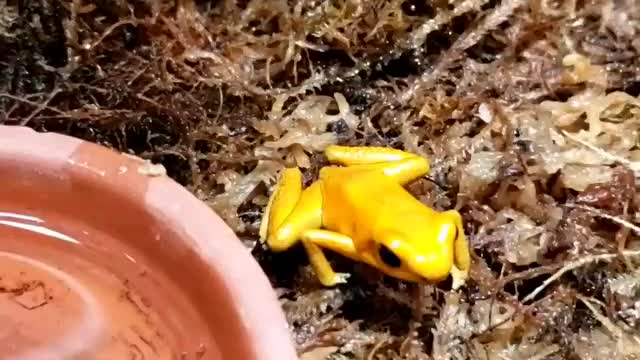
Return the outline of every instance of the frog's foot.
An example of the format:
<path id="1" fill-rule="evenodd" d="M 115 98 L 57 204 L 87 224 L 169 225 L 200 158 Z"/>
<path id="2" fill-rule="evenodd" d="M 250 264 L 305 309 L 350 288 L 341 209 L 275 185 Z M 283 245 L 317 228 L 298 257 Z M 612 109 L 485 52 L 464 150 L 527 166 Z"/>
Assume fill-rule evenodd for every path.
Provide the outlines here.
<path id="1" fill-rule="evenodd" d="M 429 170 L 430 166 L 426 159 L 411 153 L 391 148 L 381 147 L 351 147 L 335 145 L 330 145 L 325 149 L 325 154 L 331 163 L 354 167 L 379 171 L 402 185 L 406 184 L 427 174 Z"/>
<path id="2" fill-rule="evenodd" d="M 451 270 L 452 282 L 452 288 L 453 290 L 457 290 L 461 288 L 461 287 L 465 285 L 468 278 L 468 271 L 465 271 L 460 269 L 454 265 Z"/>
<path id="3" fill-rule="evenodd" d="M 348 273 L 335 273 L 334 279 L 334 283 L 336 284 L 347 283 L 348 278 L 352 275 Z"/>

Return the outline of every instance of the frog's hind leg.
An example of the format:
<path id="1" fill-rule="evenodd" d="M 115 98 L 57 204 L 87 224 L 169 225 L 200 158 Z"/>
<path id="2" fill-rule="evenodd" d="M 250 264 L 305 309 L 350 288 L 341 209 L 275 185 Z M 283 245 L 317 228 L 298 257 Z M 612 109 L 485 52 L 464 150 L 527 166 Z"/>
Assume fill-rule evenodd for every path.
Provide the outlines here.
<path id="1" fill-rule="evenodd" d="M 368 146 L 357 147 L 334 145 L 329 145 L 325 150 L 325 154 L 330 162 L 347 166 L 366 164 L 388 163 L 416 157 L 417 155 L 393 148 L 381 147 L 366 147 Z"/>
<path id="2" fill-rule="evenodd" d="M 261 223 L 260 234 L 261 241 L 266 241 L 272 251 L 284 251 L 294 245 L 300 238 L 300 234 L 305 230 L 321 228 L 322 222 L 322 196 L 319 183 L 315 183 L 302 191 L 302 174 L 298 168 L 288 168 L 283 171 L 265 210 L 265 214 Z"/>
<path id="3" fill-rule="evenodd" d="M 262 218 L 259 232 L 261 243 L 266 241 L 271 246 L 273 235 L 293 209 L 297 203 L 302 192 L 302 174 L 298 168 L 287 168 L 282 171 L 275 186 L 275 189 L 270 197 Z"/>
<path id="4" fill-rule="evenodd" d="M 397 149 L 382 147 L 353 147 L 334 145 L 330 145 L 324 150 L 329 162 L 364 169 L 378 170 L 400 184 L 404 185 L 425 175 L 429 172 L 430 166 L 429 162 L 423 157 Z"/>
<path id="5" fill-rule="evenodd" d="M 322 195 L 319 182 L 314 183 L 306 189 L 302 190 L 302 177 L 299 168 L 284 169 L 280 178 L 265 210 L 265 214 L 261 224 L 260 233 L 261 241 L 266 241 L 269 247 L 274 251 L 285 251 L 300 240 L 305 248 L 312 266 L 322 284 L 326 286 L 332 286 L 346 281 L 348 274 L 334 272 L 325 256 L 321 247 L 313 242 L 313 237 L 307 236 L 322 227 Z"/>

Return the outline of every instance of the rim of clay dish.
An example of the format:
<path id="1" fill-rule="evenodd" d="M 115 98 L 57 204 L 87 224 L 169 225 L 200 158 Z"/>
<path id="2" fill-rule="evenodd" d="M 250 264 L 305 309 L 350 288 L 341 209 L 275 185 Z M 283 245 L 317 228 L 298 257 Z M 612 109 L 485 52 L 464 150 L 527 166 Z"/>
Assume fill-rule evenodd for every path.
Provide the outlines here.
<path id="1" fill-rule="evenodd" d="M 168 219 L 180 227 L 189 247 L 199 254 L 201 260 L 218 278 L 234 302 L 238 320 L 242 327 L 254 359 L 275 360 L 297 360 L 296 354 L 284 314 L 266 274 L 234 233 L 216 213 L 187 190 L 166 175 L 151 176 L 143 171 L 131 171 L 115 180 L 109 169 L 104 170 L 103 162 L 125 164 L 130 167 L 133 163 L 140 169 L 146 164 L 143 160 L 76 138 L 56 133 L 41 133 L 27 127 L 0 125 L 0 157 L 13 156 L 28 160 L 32 164 L 60 164 L 60 171 L 81 167 L 101 174 L 91 180 L 127 196 L 126 191 L 120 188 L 131 184 L 144 183 L 144 206 L 154 218 Z"/>

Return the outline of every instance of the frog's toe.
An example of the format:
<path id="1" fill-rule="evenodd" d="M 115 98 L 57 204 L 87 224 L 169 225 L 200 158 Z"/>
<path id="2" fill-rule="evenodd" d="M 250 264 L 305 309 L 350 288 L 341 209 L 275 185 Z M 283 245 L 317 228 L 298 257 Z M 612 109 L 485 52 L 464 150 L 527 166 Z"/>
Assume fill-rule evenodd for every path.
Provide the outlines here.
<path id="1" fill-rule="evenodd" d="M 452 288 L 453 290 L 457 290 L 464 286 L 465 285 L 468 278 L 468 272 L 463 270 L 458 269 L 456 266 L 453 266 L 451 270 L 452 282 Z"/>
<path id="2" fill-rule="evenodd" d="M 333 273 L 332 276 L 324 277 L 326 278 L 321 278 L 320 280 L 324 286 L 329 287 L 335 286 L 341 284 L 347 283 L 348 279 L 351 275 L 348 273 Z"/>
<path id="3" fill-rule="evenodd" d="M 352 275 L 348 273 L 336 273 L 335 276 L 335 283 L 337 284 L 346 283 L 348 282 L 348 278 Z"/>

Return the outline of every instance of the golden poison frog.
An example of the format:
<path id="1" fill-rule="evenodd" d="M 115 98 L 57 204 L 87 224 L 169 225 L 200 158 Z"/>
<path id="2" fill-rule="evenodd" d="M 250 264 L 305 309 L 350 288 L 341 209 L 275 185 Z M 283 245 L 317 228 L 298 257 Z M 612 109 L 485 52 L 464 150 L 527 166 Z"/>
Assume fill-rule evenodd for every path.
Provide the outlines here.
<path id="1" fill-rule="evenodd" d="M 302 173 L 298 168 L 287 168 L 282 171 L 267 205 L 260 229 L 260 240 L 266 242 L 272 251 L 285 251 L 301 240 L 317 276 L 323 285 L 330 286 L 346 282 L 349 273 L 335 273 L 322 251 L 330 250 L 357 261 L 366 263 L 393 277 L 414 282 L 439 282 L 451 275 L 454 290 L 463 285 L 468 277 L 470 258 L 467 240 L 464 234 L 460 214 L 453 210 L 439 212 L 430 208 L 411 195 L 403 186 L 429 173 L 430 164 L 426 159 L 400 150 L 381 147 L 352 147 L 333 145 L 326 148 L 325 153 L 331 165 L 321 169 L 317 181 L 303 190 Z"/>

